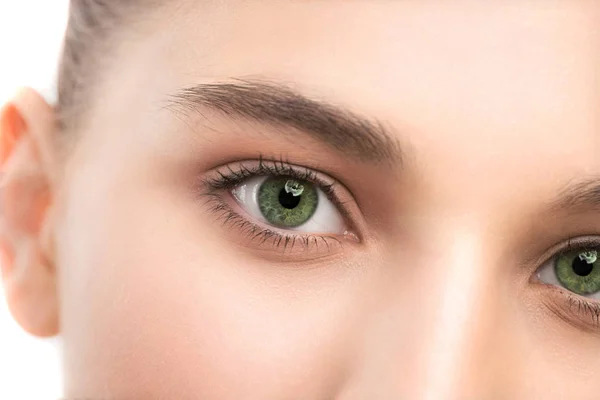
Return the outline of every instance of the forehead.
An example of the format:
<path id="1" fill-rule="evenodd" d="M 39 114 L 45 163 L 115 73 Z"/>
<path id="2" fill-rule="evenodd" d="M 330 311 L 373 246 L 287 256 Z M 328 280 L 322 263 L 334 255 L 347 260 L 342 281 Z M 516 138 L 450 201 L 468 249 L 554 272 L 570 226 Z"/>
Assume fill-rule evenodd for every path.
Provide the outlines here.
<path id="1" fill-rule="evenodd" d="M 565 181 L 571 175 L 596 168 L 600 71 L 600 4 L 591 0 L 490 2 L 466 1 L 455 3 L 440 1 L 305 1 L 256 1 L 190 2 L 157 16 L 148 27 L 146 40 L 134 49 L 126 49 L 119 70 L 121 93 L 126 97 L 128 85 L 133 88 L 129 95 L 153 99 L 194 84 L 248 76 L 284 82 L 304 92 L 381 120 L 392 127 L 402 142 L 410 144 L 423 167 L 470 176 L 484 169 L 493 170 L 498 179 L 512 179 L 516 163 L 523 173 L 539 174 L 540 168 L 562 166 Z"/>
<path id="2" fill-rule="evenodd" d="M 600 5 L 593 1 L 546 1 L 483 2 L 467 1 L 451 4 L 441 1 L 369 1 L 328 1 L 194 2 L 162 18 L 160 32 L 152 35 L 147 44 L 152 50 L 138 61 L 160 63 L 183 85 L 200 80 L 214 80 L 253 75 L 282 80 L 362 108 L 367 112 L 390 113 L 396 119 L 413 120 L 427 108 L 427 124 L 440 119 L 459 123 L 468 119 L 473 128 L 499 123 L 506 124 L 525 118 L 531 121 L 556 117 L 574 110 L 580 113 L 590 113 L 596 97 L 600 62 Z"/>

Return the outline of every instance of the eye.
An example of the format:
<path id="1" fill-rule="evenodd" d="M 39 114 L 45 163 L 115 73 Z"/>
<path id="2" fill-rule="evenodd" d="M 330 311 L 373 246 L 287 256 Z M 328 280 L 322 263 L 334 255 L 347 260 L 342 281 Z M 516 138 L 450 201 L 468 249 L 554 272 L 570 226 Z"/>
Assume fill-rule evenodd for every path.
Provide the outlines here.
<path id="1" fill-rule="evenodd" d="M 268 225 L 282 229 L 314 233 L 343 234 L 346 230 L 345 221 L 337 208 L 319 186 L 309 181 L 286 176 L 258 176 L 249 178 L 231 190 L 233 196 L 243 210 L 256 219 Z"/>
<path id="2" fill-rule="evenodd" d="M 571 249 L 560 253 L 555 256 L 545 265 L 539 270 L 538 275 L 541 282 L 562 287 L 569 291 L 582 296 L 596 298 L 600 298 L 600 251 L 598 247 L 592 248 Z"/>

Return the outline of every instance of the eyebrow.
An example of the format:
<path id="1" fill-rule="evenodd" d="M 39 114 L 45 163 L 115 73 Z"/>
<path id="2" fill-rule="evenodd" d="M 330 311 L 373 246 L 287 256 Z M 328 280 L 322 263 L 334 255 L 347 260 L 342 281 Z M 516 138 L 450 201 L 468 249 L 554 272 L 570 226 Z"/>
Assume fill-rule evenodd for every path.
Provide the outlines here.
<path id="1" fill-rule="evenodd" d="M 554 200 L 550 203 L 550 208 L 555 211 L 564 210 L 590 209 L 600 211 L 600 177 L 593 177 L 582 180 L 570 182 L 558 191 L 557 195 Z"/>
<path id="2" fill-rule="evenodd" d="M 211 109 L 231 118 L 240 118 L 302 132 L 344 154 L 362 161 L 373 162 L 398 163 L 402 161 L 402 151 L 398 141 L 384 126 L 380 121 L 363 117 L 348 110 L 323 101 L 309 98 L 288 86 L 279 83 L 238 79 L 234 79 L 230 82 L 202 83 L 183 89 L 169 97 L 167 108 L 178 113 L 202 113 L 202 109 Z M 283 133 L 289 134 L 291 130 L 284 130 Z"/>

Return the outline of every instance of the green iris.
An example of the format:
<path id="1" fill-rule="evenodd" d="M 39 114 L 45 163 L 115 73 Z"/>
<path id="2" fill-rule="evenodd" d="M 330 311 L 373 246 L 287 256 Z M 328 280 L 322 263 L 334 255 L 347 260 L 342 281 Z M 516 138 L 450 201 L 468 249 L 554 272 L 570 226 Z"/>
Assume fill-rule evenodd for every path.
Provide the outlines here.
<path id="1" fill-rule="evenodd" d="M 297 227 L 307 222 L 314 214 L 317 208 L 318 202 L 318 195 L 317 190 L 314 185 L 309 182 L 288 177 L 273 177 L 267 179 L 260 187 L 258 193 L 258 204 L 261 212 L 268 222 L 278 227 L 291 228 Z"/>
<path id="2" fill-rule="evenodd" d="M 561 284 L 567 289 L 575 293 L 582 295 L 589 295 L 600 291 L 600 262 L 597 250 L 578 250 L 568 252 L 558 256 L 555 261 L 554 267 L 556 275 Z"/>

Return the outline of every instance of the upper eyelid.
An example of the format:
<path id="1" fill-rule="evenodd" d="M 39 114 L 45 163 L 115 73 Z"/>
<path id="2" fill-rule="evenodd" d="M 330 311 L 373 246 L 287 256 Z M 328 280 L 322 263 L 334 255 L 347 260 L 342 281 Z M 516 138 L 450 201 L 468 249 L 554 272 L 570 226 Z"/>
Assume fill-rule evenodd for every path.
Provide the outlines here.
<path id="1" fill-rule="evenodd" d="M 337 208 L 346 221 L 350 229 L 354 231 L 361 241 L 365 238 L 366 222 L 362 216 L 360 205 L 354 195 L 343 182 L 329 174 L 316 168 L 299 165 L 293 162 L 281 159 L 264 158 L 262 155 L 256 159 L 250 159 L 238 160 L 219 165 L 213 168 L 209 174 L 220 175 L 220 179 L 208 177 L 203 179 L 203 183 L 211 190 L 227 190 L 240 183 L 245 179 L 264 173 L 278 173 L 282 175 L 291 172 L 297 173 L 296 178 L 304 179 L 306 178 L 319 186 Z M 238 176 L 223 186 L 223 179 L 230 179 L 222 174 L 228 174 Z M 256 166 L 270 167 L 274 169 L 261 169 Z M 256 168 L 249 167 L 252 163 Z M 344 197 L 350 197 L 347 201 Z M 353 203 L 356 207 L 351 206 Z"/>
<path id="2" fill-rule="evenodd" d="M 213 169 L 220 177 L 221 181 L 228 180 L 231 184 L 237 179 L 241 180 L 252 176 L 256 176 L 260 174 L 270 174 L 283 175 L 290 174 L 300 179 L 308 180 L 327 190 L 341 185 L 348 193 L 352 194 L 347 187 L 337 179 L 326 173 L 314 168 L 298 165 L 287 161 L 267 159 L 261 158 L 252 160 L 253 159 L 237 161 L 218 166 Z M 219 180 L 209 178 L 204 182 L 214 187 L 219 187 Z M 257 164 L 256 168 L 251 168 L 246 165 L 250 163 Z M 232 164 L 239 167 L 236 169 L 232 168 Z M 229 173 L 228 177 L 225 173 Z"/>
<path id="3" fill-rule="evenodd" d="M 522 265 L 531 267 L 534 264 L 537 272 L 538 271 L 550 262 L 556 257 L 567 252 L 575 250 L 582 250 L 594 248 L 600 248 L 600 234 L 589 234 L 587 235 L 581 235 L 574 237 L 553 245 L 542 253 L 541 255 L 528 258 Z"/>
<path id="4" fill-rule="evenodd" d="M 325 171 L 317 166 L 312 166 L 302 165 L 286 159 L 282 156 L 273 156 L 265 157 L 261 152 L 257 158 L 247 158 L 230 161 L 213 167 L 210 171 L 217 172 L 226 170 L 230 172 L 231 165 L 239 165 L 245 168 L 246 164 L 253 164 L 260 163 L 283 166 L 291 168 L 295 170 L 310 171 L 314 173 L 314 178 L 313 182 L 319 184 L 329 196 L 340 191 L 347 193 L 358 210 L 363 210 L 364 205 L 344 181 L 344 179 L 336 176 L 336 174 Z M 345 209 L 346 202 L 335 196 L 331 199 L 336 201 L 336 205 Z M 210 178 L 203 180 L 203 184 L 216 187 L 210 183 L 217 183 Z"/>
<path id="5" fill-rule="evenodd" d="M 336 192 L 337 185 L 341 185 L 341 183 L 328 175 L 320 171 L 282 161 L 272 161 L 261 158 L 258 160 L 250 161 L 246 161 L 247 163 L 251 162 L 258 163 L 257 168 L 251 169 L 244 165 L 244 161 L 238 162 L 240 168 L 237 172 L 231 168 L 231 163 L 224 166 L 228 171 L 238 177 L 229 183 L 232 184 L 238 183 L 253 176 L 257 176 L 261 174 L 273 174 L 284 175 L 289 174 L 299 179 L 304 179 L 310 181 L 318 186 L 334 203 L 347 218 L 349 217 L 344 204 Z M 222 175 L 222 171 L 216 170 L 221 176 L 221 178 L 227 179 L 227 177 Z M 231 187 L 222 187 L 223 190 Z"/>

